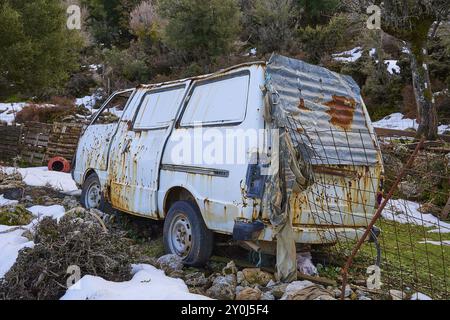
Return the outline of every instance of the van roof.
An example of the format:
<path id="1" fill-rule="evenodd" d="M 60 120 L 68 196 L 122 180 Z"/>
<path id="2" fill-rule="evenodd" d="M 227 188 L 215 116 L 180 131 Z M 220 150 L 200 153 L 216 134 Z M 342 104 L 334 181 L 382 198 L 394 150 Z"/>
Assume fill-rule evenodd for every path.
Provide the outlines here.
<path id="1" fill-rule="evenodd" d="M 266 66 L 268 62 L 262 61 L 253 61 L 249 62 L 243 63 L 223 69 L 213 73 L 202 75 L 191 77 L 175 80 L 164 82 L 152 84 L 142 84 L 137 86 L 137 88 L 147 89 L 164 86 L 169 85 L 173 85 L 178 83 L 182 83 L 191 80 L 196 80 L 212 78 L 220 75 L 225 74 L 238 69 L 247 68 L 256 65 Z"/>

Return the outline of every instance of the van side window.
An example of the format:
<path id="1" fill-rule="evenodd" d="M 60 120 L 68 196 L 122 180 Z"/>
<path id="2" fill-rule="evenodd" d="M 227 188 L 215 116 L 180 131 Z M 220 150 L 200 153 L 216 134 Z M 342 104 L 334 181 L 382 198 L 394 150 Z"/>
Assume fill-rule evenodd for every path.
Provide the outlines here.
<path id="1" fill-rule="evenodd" d="M 124 93 L 117 94 L 113 97 L 103 109 L 93 124 L 107 124 L 118 123 L 121 117 L 129 99 L 133 91 L 123 92 Z"/>
<path id="2" fill-rule="evenodd" d="M 208 125 L 230 123 L 240 123 L 245 119 L 249 88 L 249 81 L 250 77 L 248 73 L 237 73 L 239 74 L 223 77 L 218 79 L 201 81 L 194 85 L 192 94 L 183 115 L 181 122 L 181 126 L 192 126 L 198 124 Z"/>
<path id="3" fill-rule="evenodd" d="M 178 110 L 185 93 L 185 85 L 150 91 L 144 95 L 144 96 L 135 119 L 134 129 L 141 130 L 149 129 L 167 126 L 175 119 Z"/>

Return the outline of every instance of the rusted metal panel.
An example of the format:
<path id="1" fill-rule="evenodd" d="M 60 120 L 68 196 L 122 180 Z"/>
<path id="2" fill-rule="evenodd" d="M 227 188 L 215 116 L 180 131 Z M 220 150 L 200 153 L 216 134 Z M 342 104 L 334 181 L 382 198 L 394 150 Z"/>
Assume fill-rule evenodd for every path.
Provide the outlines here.
<path id="1" fill-rule="evenodd" d="M 302 62 L 302 61 L 281 56 L 274 56 L 268 65 L 266 77 L 277 93 L 276 103 L 278 108 L 282 108 L 298 125 L 297 132 L 305 136 L 297 138 L 303 140 L 303 144 L 316 152 L 312 164 L 329 164 L 352 165 L 356 164 L 369 165 L 379 162 L 377 143 L 375 137 L 371 132 L 372 125 L 367 115 L 357 84 L 349 77 L 332 72 L 327 69 Z"/>
<path id="2" fill-rule="evenodd" d="M 332 230 L 345 227 L 357 229 L 368 225 L 375 212 L 377 194 L 383 172 L 382 159 L 376 136 L 357 85 L 350 77 L 337 74 L 321 67 L 311 65 L 298 60 L 280 56 L 273 56 L 267 68 L 266 80 L 277 94 L 274 100 L 275 108 L 280 108 L 286 116 L 286 125 L 302 157 L 312 164 L 315 180 L 314 184 L 305 191 L 294 193 L 291 199 L 291 207 L 293 211 L 293 226 L 301 228 L 306 228 L 315 226 L 326 227 Z M 305 235 L 302 241 L 315 242 L 313 235 L 309 238 Z M 329 241 L 326 234 L 321 241 L 325 243 Z"/>

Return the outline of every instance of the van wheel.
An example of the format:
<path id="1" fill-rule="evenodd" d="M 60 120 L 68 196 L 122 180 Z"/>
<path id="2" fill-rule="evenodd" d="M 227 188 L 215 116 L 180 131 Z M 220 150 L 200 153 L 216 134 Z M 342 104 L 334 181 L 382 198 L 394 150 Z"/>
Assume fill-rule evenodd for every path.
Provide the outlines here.
<path id="1" fill-rule="evenodd" d="M 185 264 L 191 266 L 200 266 L 205 264 L 209 259 L 212 253 L 213 245 L 213 233 L 207 227 L 197 207 L 192 202 L 186 201 L 177 201 L 172 205 L 164 222 L 164 244 L 166 252 L 178 255 L 183 258 Z"/>
<path id="2" fill-rule="evenodd" d="M 84 208 L 89 209 L 98 209 L 102 210 L 104 206 L 104 201 L 103 196 L 101 190 L 101 185 L 97 175 L 93 174 L 87 178 L 83 184 L 81 198 L 81 202 Z"/>

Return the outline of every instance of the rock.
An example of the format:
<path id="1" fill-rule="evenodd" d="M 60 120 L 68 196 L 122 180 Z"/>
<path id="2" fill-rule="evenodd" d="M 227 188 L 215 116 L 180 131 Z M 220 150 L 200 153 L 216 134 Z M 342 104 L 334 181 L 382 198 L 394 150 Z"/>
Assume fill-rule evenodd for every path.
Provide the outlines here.
<path id="1" fill-rule="evenodd" d="M 238 285 L 236 288 L 236 292 L 235 290 L 236 296 L 246 287 L 240 286 Z"/>
<path id="2" fill-rule="evenodd" d="M 363 291 L 358 289 L 358 290 L 355 291 L 358 300 L 361 300 L 362 297 L 367 297 L 367 293 Z"/>
<path id="3" fill-rule="evenodd" d="M 404 300 L 406 298 L 406 294 L 402 291 L 398 290 L 389 290 L 389 294 L 392 300 Z"/>
<path id="4" fill-rule="evenodd" d="M 204 289 L 200 287 L 191 287 L 190 289 L 189 287 L 189 292 L 193 294 L 197 294 L 199 295 L 206 296 L 206 293 Z"/>
<path id="5" fill-rule="evenodd" d="M 260 300 L 271 301 L 271 300 L 275 300 L 275 298 L 273 294 L 269 291 L 270 292 L 264 292 L 261 296 Z"/>
<path id="6" fill-rule="evenodd" d="M 238 271 L 237 274 L 237 283 L 240 284 L 245 280 L 245 279 L 244 275 L 242 271 Z"/>
<path id="7" fill-rule="evenodd" d="M 413 181 L 402 181 L 398 186 L 399 191 L 406 197 L 409 198 L 416 198 L 420 195 L 421 191 L 417 183 Z"/>
<path id="8" fill-rule="evenodd" d="M 298 271 L 302 273 L 307 275 L 314 276 L 318 275 L 318 271 L 317 269 L 312 262 L 312 257 L 310 252 L 306 252 L 302 253 L 298 253 L 297 256 L 297 267 Z"/>
<path id="9" fill-rule="evenodd" d="M 323 294 L 313 300 L 335 300 L 337 299 L 328 294 Z"/>
<path id="10" fill-rule="evenodd" d="M 346 285 L 344 295 L 345 298 L 349 298 L 353 293 L 353 291 L 350 287 L 350 285 Z"/>
<path id="11" fill-rule="evenodd" d="M 360 296 L 358 299 L 358 300 L 363 301 L 371 301 L 372 299 L 366 296 Z"/>
<path id="12" fill-rule="evenodd" d="M 266 287 L 270 290 L 269 292 L 277 299 L 281 299 L 285 292 L 289 284 L 283 283 L 280 284 L 275 284 L 269 287 L 270 286 Z"/>
<path id="13" fill-rule="evenodd" d="M 289 300 L 291 299 L 287 299 L 291 296 L 307 287 L 315 285 L 311 282 L 306 280 L 304 281 L 295 281 L 287 285 L 284 295 L 282 296 L 281 300 Z"/>
<path id="14" fill-rule="evenodd" d="M 262 293 L 258 288 L 245 287 L 237 293 L 236 294 L 236 300 L 260 300 Z"/>
<path id="15" fill-rule="evenodd" d="M 342 293 L 342 291 L 338 289 L 334 289 L 333 292 L 335 298 L 340 298 Z"/>
<path id="16" fill-rule="evenodd" d="M 231 274 L 235 274 L 236 275 L 238 271 L 236 266 L 234 262 L 235 261 L 230 261 L 222 270 L 222 274 L 226 276 L 227 275 Z"/>
<path id="17" fill-rule="evenodd" d="M 412 295 L 411 300 L 433 300 L 432 298 L 422 293 L 418 292 Z"/>
<path id="18" fill-rule="evenodd" d="M 209 284 L 209 280 L 205 277 L 204 273 L 200 272 L 194 272 L 196 273 L 187 274 L 184 279 L 187 286 L 192 287 L 204 287 L 208 285 Z"/>
<path id="19" fill-rule="evenodd" d="M 269 280 L 273 280 L 273 276 L 269 273 L 262 271 L 258 268 L 247 268 L 242 270 L 242 271 L 244 278 L 243 284 L 245 282 L 250 285 L 258 285 L 265 286 L 271 281 Z"/>
<path id="20" fill-rule="evenodd" d="M 215 278 L 211 287 L 206 291 L 206 295 L 214 299 L 223 300 L 234 300 L 235 296 L 236 289 L 237 283 L 235 275 L 228 275 L 226 276 L 219 276 Z"/>
<path id="21" fill-rule="evenodd" d="M 332 296 L 332 292 L 325 289 L 321 286 L 313 283 L 309 281 L 295 281 L 287 286 L 285 293 L 281 299 L 282 300 L 336 300 Z"/>
<path id="22" fill-rule="evenodd" d="M 176 270 L 182 270 L 183 266 L 184 266 L 182 258 L 177 255 L 173 254 L 168 254 L 161 257 L 157 260 L 157 264 L 158 263 L 160 268 L 166 272 L 166 274 L 168 274 Z"/>

